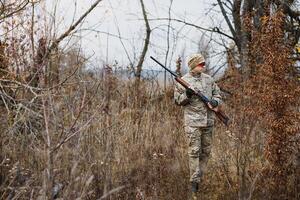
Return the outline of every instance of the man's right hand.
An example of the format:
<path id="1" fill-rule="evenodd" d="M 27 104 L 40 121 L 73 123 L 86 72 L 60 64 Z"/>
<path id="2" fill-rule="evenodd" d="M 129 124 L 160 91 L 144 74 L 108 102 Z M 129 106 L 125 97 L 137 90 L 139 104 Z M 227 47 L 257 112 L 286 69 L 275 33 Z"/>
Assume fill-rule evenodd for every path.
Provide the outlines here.
<path id="1" fill-rule="evenodd" d="M 195 94 L 193 90 L 189 88 L 187 88 L 186 91 L 186 95 L 189 99 L 190 98 Z"/>
<path id="2" fill-rule="evenodd" d="M 207 104 L 210 109 L 216 112 L 220 111 L 219 110 L 219 106 L 215 107 L 213 107 L 210 103 L 209 101 Z"/>

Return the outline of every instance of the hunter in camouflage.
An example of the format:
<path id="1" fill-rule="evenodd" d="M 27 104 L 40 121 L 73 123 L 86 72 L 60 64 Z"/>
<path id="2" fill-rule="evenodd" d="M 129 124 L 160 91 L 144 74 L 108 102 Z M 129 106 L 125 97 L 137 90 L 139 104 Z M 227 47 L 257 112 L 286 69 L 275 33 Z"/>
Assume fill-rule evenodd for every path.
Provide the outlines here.
<path id="1" fill-rule="evenodd" d="M 197 199 L 196 195 L 201 178 L 205 170 L 205 168 L 211 152 L 212 134 L 214 123 L 214 113 L 209 109 L 206 106 L 201 100 L 190 91 L 185 89 L 184 87 L 177 83 L 175 87 L 174 97 L 177 104 L 184 107 L 184 122 L 186 134 L 189 140 L 189 147 L 188 152 L 189 158 L 190 178 L 192 193 L 192 199 Z M 212 77 L 204 73 L 205 63 L 204 57 L 200 54 L 194 54 L 189 58 L 188 63 L 190 70 L 190 72 L 183 76 L 182 79 L 189 83 L 195 91 L 199 91 L 209 99 L 210 99 L 210 106 L 215 109 L 221 104 L 220 90 L 214 81 Z"/>

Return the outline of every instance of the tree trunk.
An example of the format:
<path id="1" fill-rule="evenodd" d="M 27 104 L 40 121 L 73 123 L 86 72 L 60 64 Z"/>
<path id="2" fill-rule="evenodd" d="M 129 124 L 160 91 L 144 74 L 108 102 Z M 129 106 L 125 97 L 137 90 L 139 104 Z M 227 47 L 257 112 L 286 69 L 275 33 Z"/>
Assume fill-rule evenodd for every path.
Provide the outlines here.
<path id="1" fill-rule="evenodd" d="M 136 69 L 136 74 L 135 72 L 136 78 L 136 87 L 139 87 L 140 77 L 141 79 L 142 66 L 147 52 L 150 41 L 151 30 L 150 27 L 148 20 L 147 15 L 144 4 L 143 0 L 140 0 L 141 5 L 143 14 L 144 22 L 145 20 L 146 30 L 146 36 L 143 49 L 138 62 Z"/>

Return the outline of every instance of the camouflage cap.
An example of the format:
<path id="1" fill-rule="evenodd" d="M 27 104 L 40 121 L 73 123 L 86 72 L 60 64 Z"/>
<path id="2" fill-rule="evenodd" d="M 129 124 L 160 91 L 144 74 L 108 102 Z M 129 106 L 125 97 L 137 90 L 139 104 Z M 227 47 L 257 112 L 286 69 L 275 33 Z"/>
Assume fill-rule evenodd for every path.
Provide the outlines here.
<path id="1" fill-rule="evenodd" d="M 205 60 L 203 56 L 204 55 L 202 55 L 198 53 L 199 54 L 195 54 L 191 55 L 189 59 L 188 60 L 188 65 L 190 69 L 190 70 L 194 69 L 197 65 L 205 62 Z"/>

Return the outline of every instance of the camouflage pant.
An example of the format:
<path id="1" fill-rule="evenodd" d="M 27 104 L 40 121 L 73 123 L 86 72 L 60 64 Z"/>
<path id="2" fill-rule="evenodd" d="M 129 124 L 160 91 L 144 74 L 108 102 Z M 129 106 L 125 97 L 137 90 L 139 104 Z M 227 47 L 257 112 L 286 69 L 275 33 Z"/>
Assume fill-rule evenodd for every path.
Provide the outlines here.
<path id="1" fill-rule="evenodd" d="M 208 160 L 210 156 L 212 139 L 212 134 L 213 128 L 211 127 L 186 127 L 186 131 L 189 141 L 188 153 L 189 157 L 190 179 L 191 182 L 200 182 L 201 177 L 203 174 L 205 170 L 207 163 Z"/>

